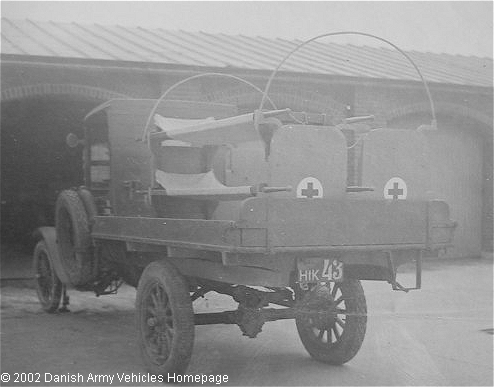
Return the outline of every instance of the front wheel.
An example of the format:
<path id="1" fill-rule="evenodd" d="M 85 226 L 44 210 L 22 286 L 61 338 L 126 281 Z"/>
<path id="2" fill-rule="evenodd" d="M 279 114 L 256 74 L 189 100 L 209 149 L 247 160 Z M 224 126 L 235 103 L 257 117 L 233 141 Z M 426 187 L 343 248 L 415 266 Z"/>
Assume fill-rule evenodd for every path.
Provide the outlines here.
<path id="1" fill-rule="evenodd" d="M 304 346 L 311 356 L 317 360 L 330 364 L 339 365 L 346 363 L 356 355 L 362 344 L 366 332 L 367 314 L 366 300 L 363 289 L 359 280 L 350 279 L 340 283 L 331 282 L 325 285 L 317 285 L 308 291 L 301 294 L 300 304 L 302 311 L 296 318 L 296 324 L 299 335 Z"/>
<path id="2" fill-rule="evenodd" d="M 33 264 L 37 294 L 42 307 L 46 312 L 51 313 L 55 312 L 57 310 L 60 303 L 62 291 L 62 284 L 55 272 L 50 258 L 50 254 L 45 242 L 42 240 L 37 243 L 34 251 L 33 260 Z"/>
<path id="3" fill-rule="evenodd" d="M 139 339 L 139 345 L 142 357 L 146 367 L 152 374 L 163 375 L 173 373 L 184 373 L 191 359 L 194 336 L 194 315 L 188 286 L 184 278 L 176 268 L 169 262 L 163 260 L 153 262 L 146 267 L 139 281 L 137 292 L 136 306 L 137 312 L 137 324 Z"/>

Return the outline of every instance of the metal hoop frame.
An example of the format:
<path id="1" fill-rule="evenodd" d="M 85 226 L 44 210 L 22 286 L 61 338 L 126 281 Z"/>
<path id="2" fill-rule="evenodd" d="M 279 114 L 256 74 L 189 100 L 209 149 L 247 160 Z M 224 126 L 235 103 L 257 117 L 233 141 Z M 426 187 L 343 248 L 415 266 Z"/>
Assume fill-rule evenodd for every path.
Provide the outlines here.
<path id="1" fill-rule="evenodd" d="M 424 77 L 418 67 L 413 61 L 410 56 L 394 44 L 385 39 L 372 34 L 355 31 L 342 31 L 340 32 L 335 32 L 322 34 L 307 40 L 299 44 L 289 52 L 284 57 L 273 71 L 270 76 L 266 85 L 260 105 L 259 110 L 263 108 L 265 101 L 269 98 L 268 93 L 274 78 L 281 67 L 287 61 L 290 56 L 304 46 L 311 42 L 324 37 L 343 35 L 359 35 L 373 38 L 383 42 L 391 46 L 404 56 L 414 68 L 418 74 L 423 84 L 428 98 L 431 111 L 432 119 L 431 125 L 435 128 L 437 127 L 437 122 L 433 100 L 427 83 Z"/>

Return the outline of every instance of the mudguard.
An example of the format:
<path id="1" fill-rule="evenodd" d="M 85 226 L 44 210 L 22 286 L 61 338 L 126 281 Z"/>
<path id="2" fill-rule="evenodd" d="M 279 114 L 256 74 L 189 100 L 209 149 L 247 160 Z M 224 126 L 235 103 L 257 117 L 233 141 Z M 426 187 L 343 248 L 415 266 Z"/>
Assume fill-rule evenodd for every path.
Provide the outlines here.
<path id="1" fill-rule="evenodd" d="M 38 240 L 42 239 L 45 241 L 47 248 L 49 252 L 49 258 L 52 265 L 58 277 L 63 284 L 70 287 L 73 286 L 68 276 L 63 267 L 60 254 L 58 248 L 56 235 L 56 231 L 55 227 L 39 227 L 32 235 Z"/>

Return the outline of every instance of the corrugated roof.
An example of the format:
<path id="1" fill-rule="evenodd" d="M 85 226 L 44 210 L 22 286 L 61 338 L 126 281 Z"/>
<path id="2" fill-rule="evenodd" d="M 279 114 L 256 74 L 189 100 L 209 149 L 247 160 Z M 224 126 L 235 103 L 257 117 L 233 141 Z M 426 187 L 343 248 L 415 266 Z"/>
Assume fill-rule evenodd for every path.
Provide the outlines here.
<path id="1" fill-rule="evenodd" d="M 1 53 L 28 56 L 135 62 L 162 64 L 262 70 L 273 70 L 286 53 L 302 41 L 236 35 L 216 34 L 201 32 L 174 31 L 137 27 L 90 25 L 75 23 L 44 22 L 28 20 L 15 20 L 2 18 L 1 39 Z M 402 55 L 392 49 L 338 44 L 316 41 L 304 47 L 291 57 L 281 69 L 285 71 L 380 79 L 405 80 L 419 80 L 415 71 Z M 429 82 L 472 86 L 493 87 L 493 62 L 491 58 L 416 52 L 406 52 L 415 62 Z"/>

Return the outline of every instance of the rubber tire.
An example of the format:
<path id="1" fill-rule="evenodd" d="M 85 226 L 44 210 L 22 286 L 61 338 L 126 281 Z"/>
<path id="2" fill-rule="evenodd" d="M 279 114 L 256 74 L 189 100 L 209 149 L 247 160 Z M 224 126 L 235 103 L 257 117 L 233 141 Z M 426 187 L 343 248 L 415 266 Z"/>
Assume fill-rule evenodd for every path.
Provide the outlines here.
<path id="1" fill-rule="evenodd" d="M 95 264 L 92 255 L 92 242 L 90 232 L 89 219 L 82 200 L 74 190 L 64 190 L 59 195 L 56 202 L 55 217 L 55 224 L 57 235 L 57 242 L 61 258 L 62 264 L 73 286 L 82 286 L 87 284 L 94 278 L 93 273 Z"/>
<path id="2" fill-rule="evenodd" d="M 311 328 L 303 318 L 299 317 L 296 318 L 296 324 L 299 336 L 304 346 L 310 355 L 315 359 L 322 362 L 334 365 L 340 365 L 345 363 L 352 359 L 358 352 L 361 347 L 365 336 L 367 321 L 367 309 L 365 296 L 360 280 L 348 279 L 339 284 L 340 290 L 345 299 L 346 309 L 351 313 L 359 314 L 359 316 L 346 315 L 346 323 L 340 339 L 330 347 L 325 343 L 318 342 L 315 338 Z M 307 297 L 309 292 L 304 295 Z"/>
<path id="3" fill-rule="evenodd" d="M 60 303 L 62 291 L 62 283 L 56 274 L 52 264 L 49 251 L 44 240 L 40 240 L 35 247 L 33 257 L 33 270 L 34 270 L 37 295 L 43 310 L 49 313 L 57 311 Z M 41 276 L 40 269 L 40 265 L 45 265 L 49 272 L 50 276 L 48 280 L 49 282 L 44 284 L 40 283 Z"/>
<path id="4" fill-rule="evenodd" d="M 98 213 L 94 198 L 91 192 L 88 188 L 82 186 L 77 189 L 77 193 L 83 204 L 85 209 L 90 227 L 94 224 L 95 218 L 98 214 Z"/>
<path id="5" fill-rule="evenodd" d="M 192 355 L 194 336 L 194 315 L 188 285 L 184 278 L 172 263 L 163 260 L 150 263 L 144 270 L 138 283 L 136 302 L 136 319 L 139 347 L 145 367 L 149 372 L 156 375 L 177 374 L 182 374 L 186 371 Z M 174 332 L 168 357 L 163 362 L 150 354 L 151 348 L 147 343 L 145 337 L 148 329 L 147 310 L 147 302 L 151 292 L 157 286 L 161 287 L 168 298 L 172 316 Z"/>

